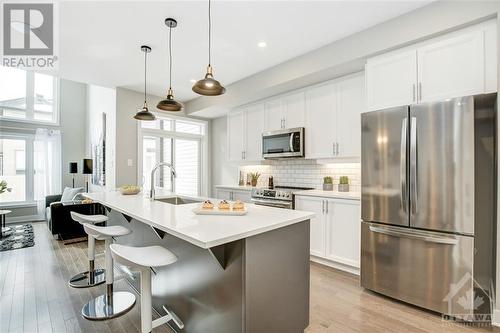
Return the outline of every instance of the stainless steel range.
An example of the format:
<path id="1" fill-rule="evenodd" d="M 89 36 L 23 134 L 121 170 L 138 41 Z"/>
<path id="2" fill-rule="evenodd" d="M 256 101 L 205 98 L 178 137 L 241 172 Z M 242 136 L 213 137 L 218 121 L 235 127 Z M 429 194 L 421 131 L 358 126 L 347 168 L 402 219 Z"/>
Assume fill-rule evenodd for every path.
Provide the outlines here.
<path id="1" fill-rule="evenodd" d="M 256 188 L 252 190 L 251 199 L 254 204 L 281 208 L 290 209 L 294 209 L 294 197 L 293 193 L 297 191 L 308 190 L 314 189 L 315 188 L 279 186 L 276 186 L 274 189 Z"/>

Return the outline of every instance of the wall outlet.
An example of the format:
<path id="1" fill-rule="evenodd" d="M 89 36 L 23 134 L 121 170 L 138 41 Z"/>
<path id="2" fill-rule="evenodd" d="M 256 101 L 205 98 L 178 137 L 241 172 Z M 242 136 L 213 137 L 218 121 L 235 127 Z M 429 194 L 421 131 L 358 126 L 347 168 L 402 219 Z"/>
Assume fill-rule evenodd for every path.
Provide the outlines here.
<path id="1" fill-rule="evenodd" d="M 133 159 L 127 159 L 127 166 L 129 167 L 133 167 Z"/>

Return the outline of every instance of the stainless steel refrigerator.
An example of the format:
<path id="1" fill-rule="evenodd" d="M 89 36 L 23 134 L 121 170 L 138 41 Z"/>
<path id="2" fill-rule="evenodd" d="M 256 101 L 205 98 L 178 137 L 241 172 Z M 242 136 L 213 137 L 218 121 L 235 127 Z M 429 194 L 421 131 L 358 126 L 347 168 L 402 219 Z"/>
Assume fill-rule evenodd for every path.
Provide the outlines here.
<path id="1" fill-rule="evenodd" d="M 490 304 L 489 294 L 493 287 L 495 267 L 496 171 L 496 93 L 451 99 L 442 102 L 399 107 L 362 114 L 362 155 L 361 162 L 362 176 L 361 286 L 382 294 L 441 313 L 461 317 L 484 311 Z"/>

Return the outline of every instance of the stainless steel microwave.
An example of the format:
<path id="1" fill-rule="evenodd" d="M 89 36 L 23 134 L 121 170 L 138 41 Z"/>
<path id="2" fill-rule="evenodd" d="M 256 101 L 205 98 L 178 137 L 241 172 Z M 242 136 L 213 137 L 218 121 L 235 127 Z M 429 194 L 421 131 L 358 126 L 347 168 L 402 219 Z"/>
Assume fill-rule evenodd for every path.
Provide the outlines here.
<path id="1" fill-rule="evenodd" d="M 300 127 L 296 128 L 264 132 L 262 135 L 262 150 L 264 159 L 283 158 L 291 158 L 293 157 L 297 158 L 304 157 L 304 127 Z"/>

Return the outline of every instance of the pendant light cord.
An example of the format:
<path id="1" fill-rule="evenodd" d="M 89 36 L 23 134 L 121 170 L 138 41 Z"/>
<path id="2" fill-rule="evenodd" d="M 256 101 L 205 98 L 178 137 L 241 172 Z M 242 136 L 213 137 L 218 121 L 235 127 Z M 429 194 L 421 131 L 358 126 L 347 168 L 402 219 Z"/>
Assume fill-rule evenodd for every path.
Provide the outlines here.
<path id="1" fill-rule="evenodd" d="M 208 21 L 209 25 L 208 34 L 208 57 L 208 64 L 210 67 L 211 63 L 211 0 L 209 0 L 208 3 Z"/>
<path id="2" fill-rule="evenodd" d="M 145 56 L 144 65 L 144 102 L 146 105 L 146 88 L 147 76 L 146 78 L 147 72 L 147 50 L 144 51 Z"/>
<path id="3" fill-rule="evenodd" d="M 169 29 L 169 87 L 171 90 L 172 82 L 172 48 L 171 43 L 172 45 L 171 38 L 172 28 L 170 24 Z"/>

